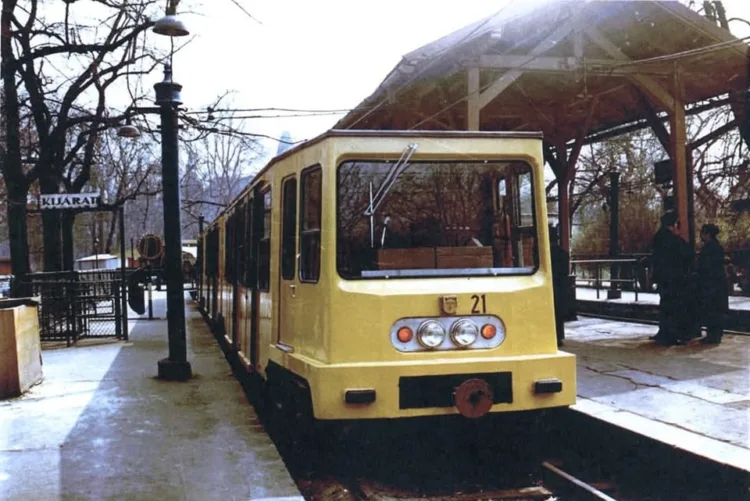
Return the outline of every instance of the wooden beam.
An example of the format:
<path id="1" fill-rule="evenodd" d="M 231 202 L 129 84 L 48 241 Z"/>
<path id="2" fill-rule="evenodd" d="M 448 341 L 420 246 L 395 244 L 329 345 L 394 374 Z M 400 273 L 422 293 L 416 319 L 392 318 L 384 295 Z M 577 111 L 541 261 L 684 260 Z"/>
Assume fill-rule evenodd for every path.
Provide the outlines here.
<path id="1" fill-rule="evenodd" d="M 670 112 L 674 111 L 675 105 L 675 100 L 673 96 L 651 77 L 635 73 L 628 77 L 642 89 L 660 105 Z M 585 31 L 589 38 L 612 57 L 622 61 L 631 61 L 631 59 L 612 42 L 607 38 L 595 27 L 589 27 Z"/>
<path id="2" fill-rule="evenodd" d="M 573 31 L 578 25 L 580 16 L 583 9 L 580 9 L 578 13 L 560 26 L 552 33 L 530 51 L 526 57 L 527 62 L 531 62 L 537 57 L 554 47 Z M 511 85 L 522 75 L 524 71 L 520 69 L 514 69 L 505 73 L 488 88 L 481 93 L 479 103 L 480 109 L 484 107 L 504 91 Z"/>
<path id="3" fill-rule="evenodd" d="M 543 153 L 544 159 L 550 166 L 554 173 L 557 178 L 558 176 L 558 172 L 562 172 L 561 167 L 555 152 L 551 143 L 546 140 L 543 140 Z"/>
<path id="4" fill-rule="evenodd" d="M 647 71 L 635 61 L 633 64 L 623 65 L 623 60 L 613 59 L 589 59 L 583 60 L 576 57 L 559 57 L 547 56 L 531 59 L 525 55 L 481 55 L 480 60 L 480 68 L 487 69 L 523 70 L 525 72 L 577 73 L 585 68 L 586 72 L 592 74 L 610 76 L 626 76 L 645 73 L 669 76 L 673 70 L 666 68 L 656 68 L 651 62 Z"/>
<path id="5" fill-rule="evenodd" d="M 480 114 L 481 110 L 480 99 L 480 71 L 479 67 L 473 67 L 468 69 L 467 76 L 467 87 L 468 91 L 467 102 L 467 130 L 472 131 L 476 131 L 480 130 Z"/>
<path id="6" fill-rule="evenodd" d="M 730 107 L 737 123 L 739 132 L 742 139 L 749 148 L 750 146 L 750 116 L 748 108 L 750 102 L 744 92 L 730 92 Z M 750 85 L 750 60 L 749 58 L 748 76 L 747 74 L 748 85 Z"/>
<path id="7" fill-rule="evenodd" d="M 697 139 L 693 142 L 688 145 L 688 149 L 689 148 L 693 150 L 700 147 L 713 140 L 725 134 L 730 131 L 734 128 L 738 126 L 739 122 L 737 119 L 735 119 Z"/>
<path id="8" fill-rule="evenodd" d="M 588 135 L 588 131 L 591 125 L 596 108 L 599 100 L 595 99 L 590 104 L 586 118 L 582 126 L 577 133 L 570 155 L 567 162 L 565 175 L 566 179 L 570 179 L 571 175 L 574 171 L 586 136 Z"/>
<path id="9" fill-rule="evenodd" d="M 579 31 L 575 31 L 573 38 L 573 47 L 574 57 L 579 60 L 584 57 L 584 40 L 583 33 Z"/>
<path id="10" fill-rule="evenodd" d="M 651 104 L 645 95 L 638 88 L 636 90 L 640 96 L 641 103 L 644 108 L 646 113 L 645 117 L 654 134 L 659 141 L 666 152 L 670 152 L 670 134 L 659 117 Z"/>

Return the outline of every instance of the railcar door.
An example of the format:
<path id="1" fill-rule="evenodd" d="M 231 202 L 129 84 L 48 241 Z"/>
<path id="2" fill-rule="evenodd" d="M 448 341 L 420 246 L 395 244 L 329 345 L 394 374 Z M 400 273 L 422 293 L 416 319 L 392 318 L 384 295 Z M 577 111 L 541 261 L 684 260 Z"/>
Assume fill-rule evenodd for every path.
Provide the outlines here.
<path id="1" fill-rule="evenodd" d="M 250 236 L 250 253 L 248 257 L 248 282 L 250 297 L 250 338 L 249 345 L 250 363 L 257 371 L 260 367 L 259 359 L 260 305 L 260 283 L 259 276 L 260 244 L 263 237 L 264 219 L 264 197 L 260 185 L 255 188 L 253 196 L 248 205 L 248 219 L 250 223 L 248 231 Z"/>
<path id="2" fill-rule="evenodd" d="M 233 237 L 234 244 L 233 287 L 232 291 L 233 295 L 232 310 L 233 308 L 233 329 L 232 334 L 234 349 L 240 351 L 242 348 L 241 338 L 244 325 L 245 311 L 244 294 L 241 288 L 244 282 L 245 270 L 245 232 L 246 226 L 245 218 L 246 212 L 244 203 L 235 208 L 234 219 Z"/>
<path id="3" fill-rule="evenodd" d="M 286 346 L 294 346 L 294 303 L 297 293 L 298 286 L 295 275 L 296 261 L 296 240 L 297 190 L 297 181 L 296 176 L 289 176 L 282 181 L 282 189 L 281 240 L 279 266 L 279 287 L 278 324 L 277 343 Z"/>

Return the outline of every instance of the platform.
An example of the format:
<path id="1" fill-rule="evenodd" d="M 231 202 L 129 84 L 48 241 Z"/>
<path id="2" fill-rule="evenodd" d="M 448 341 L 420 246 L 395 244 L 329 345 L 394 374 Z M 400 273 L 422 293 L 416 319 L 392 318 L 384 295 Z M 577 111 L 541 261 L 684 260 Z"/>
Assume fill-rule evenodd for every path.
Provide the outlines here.
<path id="1" fill-rule="evenodd" d="M 659 296 L 657 293 L 639 292 L 636 299 L 636 293 L 629 291 L 621 291 L 621 298 L 617 299 L 607 299 L 607 289 L 599 289 L 599 297 L 597 297 L 597 290 L 593 288 L 576 287 L 576 300 L 581 301 L 604 301 L 616 303 L 627 304 L 659 305 Z M 729 297 L 729 309 L 733 310 L 750 312 L 750 296 L 733 295 Z"/>
<path id="2" fill-rule="evenodd" d="M 47 349 L 43 351 L 44 382 L 20 398 L 0 402 L 0 499 L 13 501 L 106 500 L 179 500 L 204 501 L 233 499 L 275 501 L 303 500 L 275 447 L 258 420 L 215 341 L 192 302 L 187 303 L 188 355 L 195 377 L 187 383 L 156 380 L 157 361 L 167 355 L 167 321 L 132 320 L 130 342 L 82 341 L 72 348 Z M 156 293 L 155 315 L 164 319 L 164 292 Z"/>
<path id="3" fill-rule="evenodd" d="M 702 345 L 695 340 L 685 346 L 662 347 L 647 338 L 657 332 L 658 326 L 581 317 L 579 321 L 566 323 L 566 337 L 564 349 L 577 355 L 578 402 L 572 409 L 722 464 L 750 472 L 750 336 L 725 334 L 721 345 Z"/>
<path id="4" fill-rule="evenodd" d="M 583 314 L 608 317 L 615 319 L 627 319 L 651 322 L 657 322 L 659 317 L 659 295 L 655 293 L 638 293 L 636 298 L 635 292 L 621 291 L 621 297 L 617 299 L 608 299 L 606 289 L 600 289 L 598 295 L 596 289 L 590 288 L 576 287 L 576 312 Z M 750 297 L 734 295 L 729 297 L 729 310 L 725 316 L 725 330 L 750 333 Z"/>

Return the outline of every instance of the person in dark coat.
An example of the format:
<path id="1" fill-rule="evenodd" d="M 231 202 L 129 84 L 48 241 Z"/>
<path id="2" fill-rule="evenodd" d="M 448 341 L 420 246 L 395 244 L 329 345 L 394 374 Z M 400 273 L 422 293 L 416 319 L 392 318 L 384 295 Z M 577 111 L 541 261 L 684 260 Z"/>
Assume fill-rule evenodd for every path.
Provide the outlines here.
<path id="1" fill-rule="evenodd" d="M 554 226 L 549 226 L 551 262 L 552 268 L 555 319 L 558 347 L 562 346 L 565 335 L 564 330 L 564 325 L 566 313 L 566 295 L 569 294 L 568 286 L 569 266 L 569 255 L 560 245 L 559 240 L 558 229 Z"/>
<path id="2" fill-rule="evenodd" d="M 707 336 L 701 340 L 702 344 L 720 344 L 723 333 L 723 320 L 728 308 L 728 288 L 726 275 L 724 267 L 724 251 L 717 238 L 720 230 L 715 224 L 704 224 L 701 230 L 701 238 L 704 243 L 697 260 L 697 268 L 699 308 L 702 324 L 706 326 Z"/>
<path id="3" fill-rule="evenodd" d="M 661 218 L 661 227 L 655 234 L 652 247 L 653 275 L 660 296 L 659 331 L 656 336 L 651 337 L 659 344 L 666 345 L 685 344 L 685 340 L 691 330 L 690 319 L 685 313 L 685 307 L 687 303 L 689 287 L 689 276 L 693 255 L 689 245 L 682 238 L 679 233 L 679 223 L 676 213 L 668 210 Z"/>

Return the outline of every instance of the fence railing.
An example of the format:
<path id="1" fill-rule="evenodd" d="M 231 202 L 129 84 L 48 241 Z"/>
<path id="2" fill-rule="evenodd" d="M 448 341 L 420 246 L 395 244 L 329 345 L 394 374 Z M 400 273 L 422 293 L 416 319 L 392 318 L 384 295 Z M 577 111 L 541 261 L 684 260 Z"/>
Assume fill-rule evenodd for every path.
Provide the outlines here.
<path id="1" fill-rule="evenodd" d="M 98 270 L 31 273 L 24 277 L 21 288 L 23 292 L 40 298 L 39 313 L 40 336 L 43 341 L 56 340 L 64 340 L 69 345 L 83 338 L 98 338 L 113 337 L 128 340 L 127 312 L 123 309 L 125 289 L 122 278 L 122 271 L 118 269 Z"/>
<path id="2" fill-rule="evenodd" d="M 610 290 L 631 291 L 635 293 L 635 301 L 638 301 L 638 291 L 650 290 L 649 267 L 644 264 L 642 259 L 632 258 L 598 258 L 596 259 L 571 259 L 571 272 L 575 277 L 576 286 L 584 286 L 596 289 L 596 296 L 599 300 L 601 290 Z"/>

